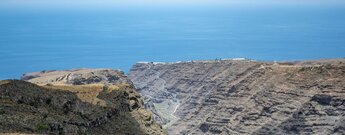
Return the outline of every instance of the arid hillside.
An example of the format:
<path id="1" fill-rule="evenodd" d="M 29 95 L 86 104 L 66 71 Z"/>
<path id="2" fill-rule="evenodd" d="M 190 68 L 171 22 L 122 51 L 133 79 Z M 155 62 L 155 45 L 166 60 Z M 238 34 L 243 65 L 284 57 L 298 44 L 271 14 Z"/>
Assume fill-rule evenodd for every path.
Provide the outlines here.
<path id="1" fill-rule="evenodd" d="M 127 134 L 135 135 L 139 134 L 156 135 L 166 134 L 162 127 L 154 122 L 151 113 L 143 108 L 143 102 L 140 95 L 136 92 L 132 84 L 125 77 L 121 72 L 108 69 L 77 69 L 79 70 L 57 71 L 46 71 L 27 74 L 22 78 L 27 81 L 11 80 L 5 80 L 0 82 L 0 134 L 18 133 L 34 134 L 32 133 L 43 134 Z"/>
<path id="2" fill-rule="evenodd" d="M 326 60 L 295 62 L 282 62 L 278 63 L 268 62 L 262 62 L 246 60 L 233 60 L 199 61 L 171 63 L 137 63 L 131 70 L 128 76 L 134 84 L 138 91 L 143 95 L 146 107 L 152 111 L 156 120 L 168 129 L 169 134 L 277 134 L 345 134 L 345 59 L 337 59 L 335 60 Z"/>

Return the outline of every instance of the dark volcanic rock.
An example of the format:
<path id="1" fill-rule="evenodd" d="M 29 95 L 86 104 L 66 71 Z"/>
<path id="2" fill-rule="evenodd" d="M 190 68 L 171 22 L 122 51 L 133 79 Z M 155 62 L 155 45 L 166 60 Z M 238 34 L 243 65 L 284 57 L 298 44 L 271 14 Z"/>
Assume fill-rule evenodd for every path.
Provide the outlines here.
<path id="1" fill-rule="evenodd" d="M 199 128 L 203 133 L 205 133 L 209 131 L 209 125 L 205 123 L 204 123 L 200 125 Z"/>
<path id="2" fill-rule="evenodd" d="M 328 95 L 324 95 L 319 94 L 315 95 L 312 97 L 312 101 L 315 101 L 322 105 L 330 105 L 330 104 L 332 100 L 332 96 Z"/>

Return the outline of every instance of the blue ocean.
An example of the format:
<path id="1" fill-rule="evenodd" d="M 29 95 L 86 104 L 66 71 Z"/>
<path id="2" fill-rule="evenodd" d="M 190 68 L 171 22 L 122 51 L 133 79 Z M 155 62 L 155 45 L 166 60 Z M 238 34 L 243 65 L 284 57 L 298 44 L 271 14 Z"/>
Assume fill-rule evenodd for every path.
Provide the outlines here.
<path id="1" fill-rule="evenodd" d="M 345 8 L 299 8 L 254 8 L 196 9 L 160 10 L 156 9 L 148 10 L 139 9 L 135 10 L 99 10 L 95 11 L 79 10 L 67 11 L 33 10 L 0 9 L 0 79 L 19 78 L 23 73 L 44 70 L 55 70 L 77 68 L 110 68 L 119 69 L 128 72 L 132 65 L 139 61 L 149 61 L 167 62 L 225 58 L 247 58 L 266 61 L 288 61 L 333 58 L 345 58 Z"/>

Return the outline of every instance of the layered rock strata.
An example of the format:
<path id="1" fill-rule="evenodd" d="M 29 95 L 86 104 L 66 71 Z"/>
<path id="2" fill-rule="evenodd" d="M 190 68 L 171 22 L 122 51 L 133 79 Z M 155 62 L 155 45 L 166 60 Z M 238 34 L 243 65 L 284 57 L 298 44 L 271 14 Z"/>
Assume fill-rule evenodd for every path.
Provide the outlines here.
<path id="1" fill-rule="evenodd" d="M 261 62 L 246 60 L 228 60 L 181 62 L 177 63 L 139 63 L 135 64 L 128 75 L 138 90 L 144 97 L 146 103 L 146 107 L 152 111 L 156 120 L 160 123 L 164 124 L 170 134 L 345 134 L 345 59 L 338 59 L 336 60 L 327 60 L 296 62 L 280 62 L 282 63 Z"/>

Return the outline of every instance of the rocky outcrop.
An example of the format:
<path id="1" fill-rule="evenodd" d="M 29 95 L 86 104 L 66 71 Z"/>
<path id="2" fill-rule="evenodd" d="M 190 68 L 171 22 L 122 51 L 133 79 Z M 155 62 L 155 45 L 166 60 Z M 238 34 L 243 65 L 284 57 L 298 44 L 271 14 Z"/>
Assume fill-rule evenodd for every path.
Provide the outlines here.
<path id="1" fill-rule="evenodd" d="M 251 61 L 247 60 L 228 60 L 206 61 L 183 62 L 177 63 L 137 63 L 131 70 L 128 76 L 145 99 L 146 107 L 152 111 L 156 120 L 167 127 L 169 134 L 345 134 L 344 120 L 345 118 L 345 65 L 344 59 L 326 60 L 315 61 L 275 63 Z"/>
<path id="2" fill-rule="evenodd" d="M 75 85 L 96 84 L 111 84 L 115 85 L 125 83 L 130 83 L 122 71 L 110 69 L 74 69 L 70 70 L 46 70 L 39 72 L 25 73 L 21 78 L 21 80 L 23 80 L 34 83 L 39 85 L 54 84 Z"/>
<path id="3" fill-rule="evenodd" d="M 152 114 L 144 109 L 141 97 L 134 89 L 133 85 L 125 77 L 121 72 L 113 70 L 104 70 L 84 69 L 76 71 L 53 71 L 28 74 L 23 77 L 27 81 L 11 80 L 0 81 L 0 133 L 25 133 L 30 134 L 34 133 L 45 134 L 131 134 L 145 134 L 149 135 L 154 134 L 159 135 L 166 134 L 162 127 L 153 121 Z M 55 76 L 50 76 L 46 74 L 52 74 Z M 67 77 L 73 75 L 78 77 Z M 36 82 L 38 85 L 29 82 Z M 99 79 L 90 79 L 92 78 L 101 78 Z"/>

